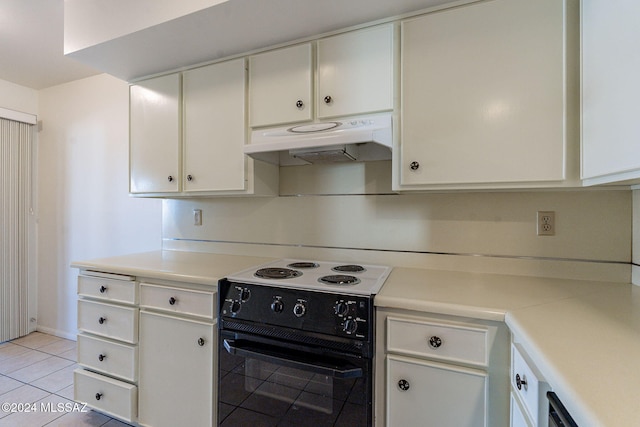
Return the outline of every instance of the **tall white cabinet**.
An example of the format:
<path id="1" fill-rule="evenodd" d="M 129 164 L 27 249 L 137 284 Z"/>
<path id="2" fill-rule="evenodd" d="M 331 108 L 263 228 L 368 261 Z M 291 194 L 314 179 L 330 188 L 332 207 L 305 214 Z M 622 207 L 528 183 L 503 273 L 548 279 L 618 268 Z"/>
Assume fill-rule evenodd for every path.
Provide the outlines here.
<path id="1" fill-rule="evenodd" d="M 640 3 L 633 0 L 583 0 L 581 4 L 582 94 L 582 178 L 587 185 L 611 183 L 640 183 L 640 121 L 638 117 L 637 101 L 640 96 L 640 50 L 637 43 L 640 38 L 640 27 L 637 20 L 640 15 Z"/>
<path id="2" fill-rule="evenodd" d="M 395 152 L 395 190 L 565 186 L 578 183 L 578 166 L 577 17 L 577 0 L 492 0 L 427 14 L 403 21 L 401 32 L 401 118 L 400 141 Z"/>

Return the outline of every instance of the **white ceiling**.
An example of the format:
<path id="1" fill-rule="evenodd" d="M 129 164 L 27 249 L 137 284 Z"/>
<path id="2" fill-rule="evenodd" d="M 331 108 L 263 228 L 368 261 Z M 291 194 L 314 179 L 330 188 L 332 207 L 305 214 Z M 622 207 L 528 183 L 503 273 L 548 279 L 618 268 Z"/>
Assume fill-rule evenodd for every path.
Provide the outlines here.
<path id="1" fill-rule="evenodd" d="M 97 74 L 97 70 L 63 55 L 63 0 L 0 0 L 0 79 L 38 90 Z"/>
<path id="2" fill-rule="evenodd" d="M 129 81 L 143 76 L 175 69 L 333 30 L 450 3 L 464 3 L 477 0 L 348 0 L 268 0 L 233 0 L 103 43 L 64 55 L 64 0 L 0 0 L 0 79 L 38 90 L 104 72 Z"/>

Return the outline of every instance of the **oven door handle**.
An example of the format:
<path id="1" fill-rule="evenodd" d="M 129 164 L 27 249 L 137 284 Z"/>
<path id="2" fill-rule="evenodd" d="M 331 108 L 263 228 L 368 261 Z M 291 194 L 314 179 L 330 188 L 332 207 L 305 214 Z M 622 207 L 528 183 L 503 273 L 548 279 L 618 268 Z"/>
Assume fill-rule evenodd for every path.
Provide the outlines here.
<path id="1" fill-rule="evenodd" d="M 238 345 L 235 340 L 224 339 L 223 344 L 226 351 L 231 354 L 243 357 L 248 357 L 274 363 L 285 366 L 313 372 L 318 374 L 330 376 L 337 379 L 360 378 L 364 375 L 362 368 L 350 366 L 339 367 L 331 365 L 291 358 L 293 357 L 276 351 L 263 349 L 257 346 Z"/>

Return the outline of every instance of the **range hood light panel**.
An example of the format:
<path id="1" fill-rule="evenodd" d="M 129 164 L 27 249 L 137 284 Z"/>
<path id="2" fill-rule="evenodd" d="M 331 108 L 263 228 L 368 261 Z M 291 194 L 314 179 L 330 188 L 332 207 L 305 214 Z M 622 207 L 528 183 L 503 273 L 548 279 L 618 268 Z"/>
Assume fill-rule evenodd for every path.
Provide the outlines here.
<path id="1" fill-rule="evenodd" d="M 293 150 L 289 150 L 289 154 L 293 157 L 312 164 L 320 163 L 357 161 L 357 145 L 344 145 L 343 146 Z"/>

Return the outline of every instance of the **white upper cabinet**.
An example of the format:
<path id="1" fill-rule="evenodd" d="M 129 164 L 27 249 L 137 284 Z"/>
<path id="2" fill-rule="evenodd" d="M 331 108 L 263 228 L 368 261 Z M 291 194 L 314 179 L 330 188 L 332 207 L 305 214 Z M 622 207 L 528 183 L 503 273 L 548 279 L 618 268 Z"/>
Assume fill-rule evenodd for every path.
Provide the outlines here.
<path id="1" fill-rule="evenodd" d="M 386 24 L 353 31 L 321 39 L 317 41 L 261 53 L 249 57 L 249 122 L 251 127 L 261 127 L 308 121 L 318 118 L 336 117 L 393 110 L 394 64 L 394 24 Z"/>
<path id="2" fill-rule="evenodd" d="M 578 160 L 577 21 L 577 0 L 493 0 L 436 12 L 403 21 L 401 29 L 401 118 L 400 141 L 394 152 L 394 190 L 555 187 L 579 185 Z"/>
<path id="3" fill-rule="evenodd" d="M 246 159 L 243 150 L 246 135 L 245 116 L 245 59 L 235 60 L 187 71 L 183 76 L 183 91 L 184 105 L 183 112 L 184 128 L 183 151 L 184 191 L 243 191 L 246 187 L 246 162 L 251 161 Z"/>
<path id="4" fill-rule="evenodd" d="M 181 75 L 177 73 L 144 81 L 131 86 L 130 96 L 131 112 L 131 139 L 130 190 L 132 194 L 155 197 L 196 195 L 272 195 L 278 192 L 278 167 L 247 158 L 242 150 L 246 140 L 246 74 L 245 59 L 236 59 L 186 71 Z"/>
<path id="5" fill-rule="evenodd" d="M 130 193 L 170 193 L 179 191 L 179 184 L 180 172 L 178 163 L 180 142 L 180 74 L 173 74 L 155 78 L 130 86 Z"/>
<path id="6" fill-rule="evenodd" d="M 583 0 L 581 5 L 582 45 L 582 177 L 587 185 L 618 182 L 640 183 L 640 123 L 637 103 L 640 96 L 640 44 L 640 27 L 637 20 L 640 15 L 640 2 L 633 0 Z"/>
<path id="7" fill-rule="evenodd" d="M 317 89 L 317 116 L 321 118 L 352 115 L 393 109 L 394 59 L 394 25 L 388 24 L 321 39 L 317 43 L 318 76 Z"/>
<path id="8" fill-rule="evenodd" d="M 312 103 L 313 62 L 312 47 L 310 43 L 303 44 L 267 52 L 249 57 L 250 88 L 249 95 L 249 114 L 251 127 L 255 127 L 311 120 L 313 112 Z"/>

